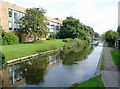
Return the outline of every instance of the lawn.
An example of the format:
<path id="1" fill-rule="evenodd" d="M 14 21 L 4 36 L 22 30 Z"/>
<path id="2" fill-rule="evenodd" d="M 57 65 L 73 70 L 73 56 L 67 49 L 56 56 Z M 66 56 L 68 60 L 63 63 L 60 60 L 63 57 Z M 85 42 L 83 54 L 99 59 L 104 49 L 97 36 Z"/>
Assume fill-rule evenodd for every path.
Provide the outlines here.
<path id="1" fill-rule="evenodd" d="M 104 55 L 103 53 L 102 58 L 100 68 L 100 70 L 103 70 L 104 68 Z M 101 67 L 101 65 L 102 65 L 102 66 Z"/>
<path id="2" fill-rule="evenodd" d="M 102 83 L 101 75 L 98 75 L 98 76 L 91 78 L 90 79 L 79 84 L 77 88 L 75 89 L 80 89 L 81 87 L 85 87 L 90 88 L 88 87 L 94 87 L 98 88 L 99 87 L 103 87 L 103 89 L 105 89 L 104 86 L 103 81 Z M 91 88 L 91 89 L 92 89 L 93 88 Z"/>
<path id="3" fill-rule="evenodd" d="M 113 50 L 111 51 L 112 57 L 112 58 L 114 61 L 114 62 L 120 71 L 120 59 L 119 61 L 120 55 L 120 50 Z"/>
<path id="4" fill-rule="evenodd" d="M 49 50 L 63 47 L 64 43 L 63 41 L 62 43 L 62 39 L 56 39 L 52 40 L 39 41 L 36 43 L 31 43 L 33 42 L 29 43 L 23 43 L 12 45 L 6 45 L 2 46 L 2 51 L 4 55 L 5 53 L 5 61 L 11 60 L 14 59 L 23 57 L 31 55 L 36 54 L 36 51 L 48 51 Z"/>

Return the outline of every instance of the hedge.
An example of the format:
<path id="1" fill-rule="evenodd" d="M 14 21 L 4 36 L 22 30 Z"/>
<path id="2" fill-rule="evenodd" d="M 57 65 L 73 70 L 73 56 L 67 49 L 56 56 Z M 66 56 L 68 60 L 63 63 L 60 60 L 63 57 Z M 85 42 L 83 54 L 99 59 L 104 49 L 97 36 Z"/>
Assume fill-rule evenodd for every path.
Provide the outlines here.
<path id="1" fill-rule="evenodd" d="M 2 32 L 2 45 L 10 45 L 19 43 L 19 39 L 18 36 L 17 36 L 12 33 L 10 33 Z"/>

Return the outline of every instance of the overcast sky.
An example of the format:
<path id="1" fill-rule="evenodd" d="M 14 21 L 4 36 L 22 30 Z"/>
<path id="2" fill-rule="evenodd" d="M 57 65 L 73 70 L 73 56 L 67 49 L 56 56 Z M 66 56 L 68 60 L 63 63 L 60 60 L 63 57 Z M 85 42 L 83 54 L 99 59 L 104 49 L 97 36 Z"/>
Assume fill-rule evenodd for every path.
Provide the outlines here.
<path id="1" fill-rule="evenodd" d="M 64 20 L 67 16 L 72 16 L 80 20 L 80 22 L 81 22 L 86 25 L 91 26 L 94 30 L 95 31 L 101 34 L 106 31 L 112 29 L 115 31 L 117 30 L 118 20 L 118 1 L 120 0 L 3 0 L 9 2 L 10 2 L 23 7 L 26 8 L 37 7 L 41 7 L 46 9 L 47 11 L 45 15 L 53 18 L 57 18 L 56 17 Z"/>

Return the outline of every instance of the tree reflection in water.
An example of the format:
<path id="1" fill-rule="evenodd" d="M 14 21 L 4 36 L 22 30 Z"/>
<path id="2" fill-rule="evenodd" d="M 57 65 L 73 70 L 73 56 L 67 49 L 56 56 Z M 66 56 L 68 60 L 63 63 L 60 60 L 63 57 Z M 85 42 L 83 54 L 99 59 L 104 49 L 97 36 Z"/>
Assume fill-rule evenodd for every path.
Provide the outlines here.
<path id="1" fill-rule="evenodd" d="M 60 57 L 62 60 L 64 65 L 67 65 L 78 64 L 75 62 L 80 61 L 84 59 L 88 57 L 87 56 L 92 52 L 93 48 L 93 46 L 86 46 L 88 47 L 85 47 L 81 48 L 83 47 L 78 47 L 68 50 L 64 50 L 60 52 Z"/>
<path id="2" fill-rule="evenodd" d="M 39 56 L 38 58 L 34 58 L 34 59 L 28 61 L 21 64 L 22 66 L 22 74 L 23 72 L 22 76 L 25 78 L 26 84 L 34 85 L 38 85 L 40 83 L 44 81 L 44 77 L 46 73 L 46 68 L 48 64 L 48 62 L 46 56 L 41 57 Z"/>

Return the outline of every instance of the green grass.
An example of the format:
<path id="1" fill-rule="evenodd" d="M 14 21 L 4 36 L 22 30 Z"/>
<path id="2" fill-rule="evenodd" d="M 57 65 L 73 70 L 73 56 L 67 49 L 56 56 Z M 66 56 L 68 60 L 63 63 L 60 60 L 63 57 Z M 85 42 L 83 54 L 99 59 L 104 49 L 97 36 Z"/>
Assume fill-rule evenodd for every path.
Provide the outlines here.
<path id="1" fill-rule="evenodd" d="M 119 61 L 120 55 L 120 50 L 113 50 L 111 51 L 112 57 L 112 58 L 114 61 L 114 62 L 120 71 L 120 59 Z"/>
<path id="2" fill-rule="evenodd" d="M 75 89 L 78 89 L 82 87 L 89 87 L 87 88 L 92 87 L 97 87 L 95 88 L 99 87 L 103 87 L 104 89 L 104 85 L 101 78 L 101 75 L 98 75 L 98 76 L 91 78 L 90 79 L 79 84 L 77 88 Z"/>
<path id="3" fill-rule="evenodd" d="M 100 66 L 100 70 L 103 70 L 104 68 L 104 53 L 102 56 L 101 65 L 103 66 Z"/>
<path id="4" fill-rule="evenodd" d="M 5 53 L 5 61 L 11 60 L 14 59 L 23 57 L 31 55 L 36 54 L 36 51 L 46 51 L 57 48 L 60 48 L 64 46 L 64 42 L 62 42 L 62 39 L 56 39 L 52 40 L 39 41 L 36 43 L 31 43 L 33 42 L 29 43 L 23 43 L 12 45 L 6 45 L 2 46 L 2 51 L 4 55 Z"/>

